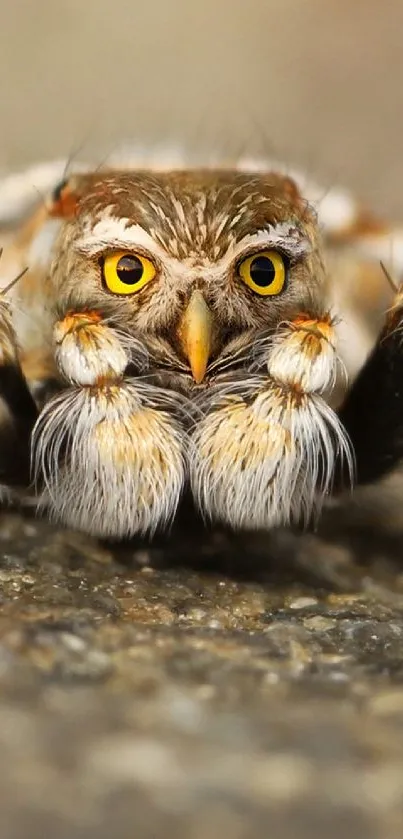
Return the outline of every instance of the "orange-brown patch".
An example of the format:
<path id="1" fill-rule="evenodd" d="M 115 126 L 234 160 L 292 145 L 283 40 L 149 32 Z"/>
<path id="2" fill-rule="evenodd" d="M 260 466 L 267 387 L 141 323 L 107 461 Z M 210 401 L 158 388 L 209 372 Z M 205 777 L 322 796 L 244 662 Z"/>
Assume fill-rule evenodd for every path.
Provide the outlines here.
<path id="1" fill-rule="evenodd" d="M 77 329 L 97 324 L 103 319 L 99 312 L 89 310 L 84 312 L 69 312 L 63 319 L 58 322 L 57 326 L 64 334 L 64 336 Z"/>
<path id="2" fill-rule="evenodd" d="M 65 183 L 61 188 L 57 190 L 52 204 L 49 209 L 49 215 L 53 217 L 64 218 L 71 218 L 76 214 L 78 203 L 78 198 L 76 194 L 72 189 L 69 183 Z"/>
<path id="3" fill-rule="evenodd" d="M 291 328 L 295 331 L 300 331 L 305 333 L 312 338 L 329 340 L 333 334 L 333 326 L 331 314 L 327 314 L 319 320 L 304 314 L 299 314 L 291 323 Z"/>

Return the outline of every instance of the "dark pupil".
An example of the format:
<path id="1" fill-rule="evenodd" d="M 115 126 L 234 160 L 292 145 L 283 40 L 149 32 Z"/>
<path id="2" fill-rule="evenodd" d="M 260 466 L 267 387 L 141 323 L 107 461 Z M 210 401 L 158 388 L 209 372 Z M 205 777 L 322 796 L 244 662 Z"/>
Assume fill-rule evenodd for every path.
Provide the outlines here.
<path id="1" fill-rule="evenodd" d="M 137 256 L 123 256 L 119 261 L 116 268 L 119 279 L 124 283 L 130 285 L 136 284 L 142 277 L 144 269 L 141 261 Z"/>
<path id="2" fill-rule="evenodd" d="M 260 287 L 267 287 L 274 281 L 276 272 L 275 267 L 271 259 L 265 256 L 257 256 L 252 262 L 250 266 L 250 276 L 255 284 Z"/>

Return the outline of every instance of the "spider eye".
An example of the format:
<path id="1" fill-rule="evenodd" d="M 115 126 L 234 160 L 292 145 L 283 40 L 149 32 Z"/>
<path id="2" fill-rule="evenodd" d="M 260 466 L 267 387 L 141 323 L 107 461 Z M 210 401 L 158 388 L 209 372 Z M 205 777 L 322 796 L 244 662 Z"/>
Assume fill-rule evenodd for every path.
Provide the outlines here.
<path id="1" fill-rule="evenodd" d="M 286 265 L 283 256 L 278 252 L 274 250 L 269 250 L 251 256 L 242 261 L 239 265 L 238 269 L 239 275 L 245 284 L 256 293 L 263 296 L 274 295 L 278 295 L 283 289 L 286 279 Z"/>
<path id="2" fill-rule="evenodd" d="M 117 252 L 105 257 L 103 264 L 103 279 L 108 289 L 115 294 L 124 295 L 134 294 L 142 288 L 155 277 L 156 269 L 152 262 L 141 255 L 123 252 Z"/>

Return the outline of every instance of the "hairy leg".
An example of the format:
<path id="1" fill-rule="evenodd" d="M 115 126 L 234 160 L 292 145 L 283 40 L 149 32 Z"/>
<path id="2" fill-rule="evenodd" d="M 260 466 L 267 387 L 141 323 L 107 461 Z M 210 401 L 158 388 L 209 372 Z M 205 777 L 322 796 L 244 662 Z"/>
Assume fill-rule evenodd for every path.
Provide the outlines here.
<path id="1" fill-rule="evenodd" d="M 356 484 L 371 483 L 385 476 L 401 463 L 403 456 L 403 287 L 398 292 L 393 307 L 387 316 L 385 324 L 373 350 L 352 386 L 340 411 L 340 418 L 350 438 L 355 453 L 356 465 Z"/>
<path id="2" fill-rule="evenodd" d="M 25 490 L 30 487 L 30 451 L 32 431 L 38 415 L 37 408 L 21 368 L 16 340 L 12 324 L 10 310 L 5 296 L 0 297 L 0 484 L 3 489 Z"/>

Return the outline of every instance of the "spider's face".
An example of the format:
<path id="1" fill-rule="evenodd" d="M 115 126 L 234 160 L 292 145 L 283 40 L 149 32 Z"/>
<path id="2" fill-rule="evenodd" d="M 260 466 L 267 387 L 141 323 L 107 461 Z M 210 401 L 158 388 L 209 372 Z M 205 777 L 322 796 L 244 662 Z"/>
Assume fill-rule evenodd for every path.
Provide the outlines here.
<path id="1" fill-rule="evenodd" d="M 240 526 L 265 527 L 310 517 L 330 487 L 336 456 L 347 448 L 343 433 L 322 394 L 331 390 L 338 371 L 332 322 L 325 299 L 322 251 L 315 216 L 292 181 L 278 174 L 217 170 L 150 172 L 126 169 L 76 175 L 54 192 L 50 210 L 30 226 L 31 244 L 27 259 L 30 271 L 18 286 L 24 306 L 39 305 L 43 327 L 35 344 L 29 328 L 16 330 L 23 335 L 23 365 L 33 361 L 32 346 L 49 353 L 63 392 L 46 402 L 33 433 L 33 462 L 40 481 L 45 485 L 47 502 L 64 521 L 102 535 L 122 536 L 152 530 L 172 519 L 185 486 L 190 487 L 201 513 Z"/>
<path id="2" fill-rule="evenodd" d="M 259 335 L 270 334 L 279 323 L 313 307 L 324 279 L 319 251 L 314 217 L 290 180 L 275 174 L 250 174 L 224 170 L 156 173 L 118 171 L 76 176 L 58 196 L 63 221 L 50 281 L 59 316 L 72 309 L 90 307 L 111 318 L 117 327 L 133 335 L 148 347 L 155 369 L 164 369 L 165 382 L 171 378 L 187 388 L 211 381 L 230 358 L 248 358 Z"/>

